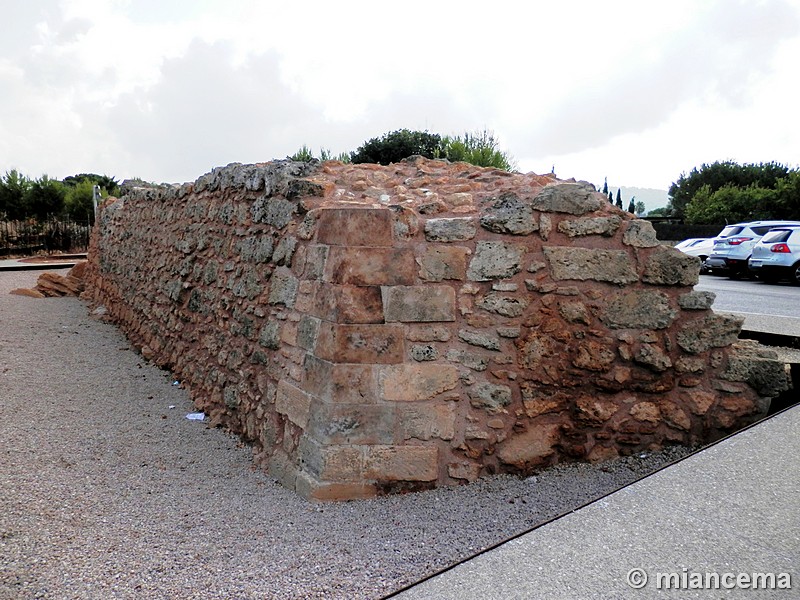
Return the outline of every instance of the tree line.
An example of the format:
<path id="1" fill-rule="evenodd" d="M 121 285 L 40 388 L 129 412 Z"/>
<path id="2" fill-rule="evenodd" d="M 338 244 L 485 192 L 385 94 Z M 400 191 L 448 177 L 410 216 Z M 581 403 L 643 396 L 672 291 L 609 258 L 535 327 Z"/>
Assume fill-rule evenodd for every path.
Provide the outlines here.
<path id="1" fill-rule="evenodd" d="M 48 216 L 69 217 L 75 220 L 93 220 L 93 208 L 94 186 L 98 186 L 102 197 L 118 193 L 118 184 L 113 177 L 88 173 L 73 175 L 60 180 L 52 179 L 45 175 L 35 179 L 29 178 L 15 169 L 10 169 L 0 179 L 0 220 L 22 220 L 32 218 L 42 221 Z"/>
<path id="2" fill-rule="evenodd" d="M 662 212 L 664 216 L 682 218 L 688 223 L 696 224 L 752 221 L 757 220 L 800 220 L 800 171 L 775 162 L 737 164 L 732 161 L 719 161 L 694 168 L 689 174 L 683 173 L 669 188 L 670 203 Z"/>

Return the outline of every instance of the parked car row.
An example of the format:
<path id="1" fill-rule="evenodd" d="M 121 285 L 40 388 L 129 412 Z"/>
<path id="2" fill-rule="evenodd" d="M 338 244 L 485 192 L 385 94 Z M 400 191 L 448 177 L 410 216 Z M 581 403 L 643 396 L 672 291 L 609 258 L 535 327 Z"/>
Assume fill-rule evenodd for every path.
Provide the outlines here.
<path id="1" fill-rule="evenodd" d="M 724 274 L 734 278 L 751 275 L 767 282 L 788 279 L 800 285 L 800 221 L 755 221 L 726 226 L 715 238 L 693 238 L 679 243 L 675 247 L 685 253 L 700 257 L 701 261 L 701 272 L 709 272 L 713 274 Z"/>

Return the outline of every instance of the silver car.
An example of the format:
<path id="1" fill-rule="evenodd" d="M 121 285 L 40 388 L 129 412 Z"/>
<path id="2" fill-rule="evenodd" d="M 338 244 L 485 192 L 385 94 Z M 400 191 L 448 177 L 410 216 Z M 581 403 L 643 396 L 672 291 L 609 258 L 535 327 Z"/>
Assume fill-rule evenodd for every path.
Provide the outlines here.
<path id="1" fill-rule="evenodd" d="M 800 226 L 800 221 L 755 221 L 726 226 L 720 234 L 716 237 L 713 250 L 705 262 L 705 266 L 713 273 L 721 273 L 736 277 L 749 273 L 748 264 L 753 249 L 757 242 L 767 233 L 776 227 L 795 226 Z"/>
<path id="2" fill-rule="evenodd" d="M 772 282 L 782 279 L 789 279 L 795 283 L 800 285 L 800 226 L 777 228 L 773 229 L 762 237 L 760 241 L 754 246 L 749 263 L 750 272 L 765 282 Z"/>

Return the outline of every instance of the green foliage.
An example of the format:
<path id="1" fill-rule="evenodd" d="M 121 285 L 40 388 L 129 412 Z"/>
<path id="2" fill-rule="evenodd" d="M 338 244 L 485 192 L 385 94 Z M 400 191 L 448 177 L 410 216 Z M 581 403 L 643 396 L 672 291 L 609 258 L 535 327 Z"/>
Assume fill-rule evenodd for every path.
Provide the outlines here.
<path id="1" fill-rule="evenodd" d="M 318 158 L 316 157 L 308 146 L 304 144 L 299 150 L 292 155 L 287 157 L 288 159 L 301 162 L 311 162 L 315 160 L 323 161 L 334 160 L 345 163 L 351 162 L 349 153 L 345 152 L 334 155 L 329 149 L 321 148 Z"/>
<path id="2" fill-rule="evenodd" d="M 774 209 L 777 204 L 778 194 L 777 190 L 753 186 L 742 188 L 727 186 L 714 191 L 710 185 L 703 185 L 686 207 L 685 214 L 687 222 L 701 224 L 706 223 L 737 222 L 770 219 L 774 218 L 775 214 Z"/>
<path id="3" fill-rule="evenodd" d="M 0 177 L 0 217 L 4 214 L 6 219 L 13 220 L 20 220 L 27 217 L 28 208 L 26 204 L 26 196 L 30 188 L 32 183 L 29 178 L 19 173 L 15 168 L 6 172 L 4 176 Z"/>
<path id="4" fill-rule="evenodd" d="M 378 138 L 371 138 L 350 155 L 352 163 L 376 163 L 384 165 L 398 162 L 411 156 L 418 155 L 428 158 L 438 158 L 441 154 L 441 136 L 424 131 L 411 131 L 407 129 L 403 129 L 388 133 Z"/>
<path id="5" fill-rule="evenodd" d="M 294 161 L 303 162 L 310 162 L 316 159 L 315 158 L 311 150 L 307 145 L 303 144 L 303 146 L 291 156 L 287 156 L 287 158 Z"/>
<path id="6" fill-rule="evenodd" d="M 510 156 L 498 148 L 498 142 L 493 133 L 486 130 L 472 133 L 467 132 L 462 136 L 446 136 L 442 138 L 439 156 L 453 162 L 465 162 L 478 166 L 495 168 L 507 171 L 511 171 L 516 168 L 516 164 Z"/>
<path id="7" fill-rule="evenodd" d="M 659 207 L 648 212 L 648 217 L 665 217 L 669 216 L 670 209 L 667 207 Z"/>
<path id="8" fill-rule="evenodd" d="M 65 185 L 59 181 L 50 179 L 46 174 L 39 178 L 39 179 L 32 181 L 25 197 L 25 204 L 27 209 L 28 215 L 36 218 L 40 221 L 44 220 L 48 215 L 59 215 L 64 211 L 66 193 L 67 191 Z"/>
<path id="9" fill-rule="evenodd" d="M 93 185 L 97 185 L 108 195 L 116 195 L 119 191 L 119 185 L 115 178 L 105 175 L 101 175 L 90 173 L 85 173 L 66 177 L 63 181 L 64 184 L 68 186 L 73 186 L 83 182 L 90 181 Z"/>
<path id="10" fill-rule="evenodd" d="M 85 179 L 67 187 L 65 202 L 66 213 L 74 220 L 92 220 L 94 212 L 93 198 L 94 196 L 94 185 L 98 185 L 87 179 Z"/>
<path id="11" fill-rule="evenodd" d="M 788 176 L 791 171 L 785 166 L 774 162 L 754 164 L 746 164 L 740 165 L 731 161 L 717 162 L 710 165 L 703 164 L 699 169 L 695 168 L 687 175 L 683 172 L 677 182 L 672 183 L 669 189 L 670 202 L 669 207 L 675 217 L 688 217 L 687 206 L 706 185 L 712 193 L 726 187 L 741 188 L 747 188 L 752 186 L 769 189 L 775 189 L 778 181 Z"/>
<path id="12" fill-rule="evenodd" d="M 644 202 L 642 201 L 636 201 L 634 207 L 635 205 L 635 214 L 639 215 L 643 215 L 644 214 L 646 210 L 646 206 Z"/>

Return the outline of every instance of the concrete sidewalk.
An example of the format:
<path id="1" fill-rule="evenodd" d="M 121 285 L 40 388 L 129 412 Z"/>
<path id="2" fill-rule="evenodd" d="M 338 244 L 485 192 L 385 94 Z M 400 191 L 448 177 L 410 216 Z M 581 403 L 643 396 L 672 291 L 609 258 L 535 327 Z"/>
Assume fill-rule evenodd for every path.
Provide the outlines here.
<path id="1" fill-rule="evenodd" d="M 800 406 L 796 406 L 761 422 L 648 477 L 495 548 L 394 596 L 399 600 L 528 599 L 548 598 L 580 599 L 713 598 L 800 598 Z M 658 573 L 676 574 L 679 587 L 682 577 L 689 583 L 693 573 L 739 574 L 768 573 L 791 575 L 791 589 L 666 589 L 662 578 L 660 590 Z M 643 571 L 648 583 L 639 590 L 627 582 L 640 583 Z"/>
<path id="2" fill-rule="evenodd" d="M 32 257 L 5 259 L 0 260 L 0 271 L 46 270 L 63 269 L 71 268 L 78 262 L 86 259 L 86 255 L 66 255 L 62 257 L 57 256 L 39 257 Z"/>

